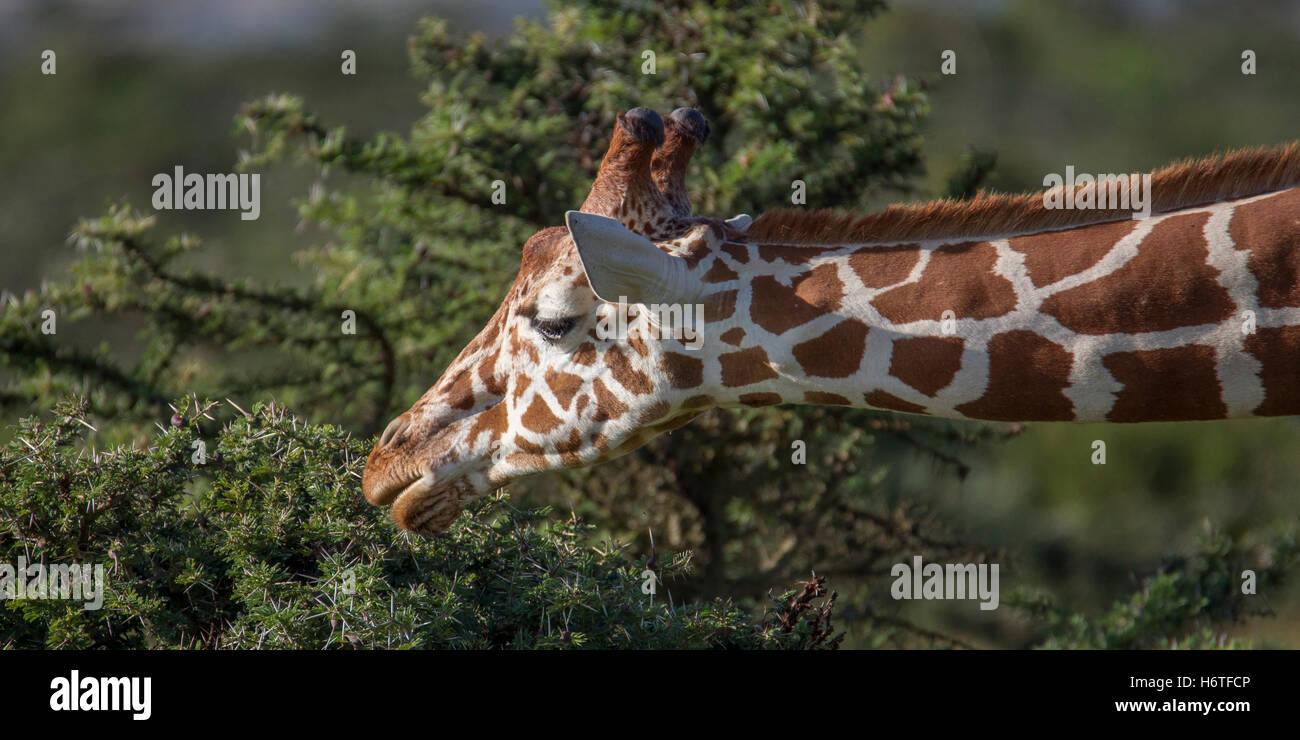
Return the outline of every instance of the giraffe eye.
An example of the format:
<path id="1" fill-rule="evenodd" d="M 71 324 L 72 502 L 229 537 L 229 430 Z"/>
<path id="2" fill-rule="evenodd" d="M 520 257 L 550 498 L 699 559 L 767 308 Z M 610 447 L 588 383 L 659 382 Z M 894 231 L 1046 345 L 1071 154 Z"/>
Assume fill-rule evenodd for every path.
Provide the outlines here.
<path id="1" fill-rule="evenodd" d="M 549 341 L 557 341 L 567 334 L 574 326 L 577 322 L 577 318 L 569 317 L 571 318 L 543 319 L 534 318 L 531 323 L 534 329 L 546 339 Z"/>

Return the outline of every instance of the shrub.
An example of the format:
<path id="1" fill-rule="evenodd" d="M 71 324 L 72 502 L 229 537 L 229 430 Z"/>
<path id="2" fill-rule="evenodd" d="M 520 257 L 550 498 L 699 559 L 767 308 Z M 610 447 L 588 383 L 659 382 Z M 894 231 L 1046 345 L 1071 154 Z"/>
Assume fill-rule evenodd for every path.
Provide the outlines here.
<path id="1" fill-rule="evenodd" d="M 809 648 L 834 646 L 826 588 L 817 577 L 775 600 L 772 611 L 756 617 L 724 599 L 685 604 L 672 600 L 673 582 L 691 569 L 690 555 L 636 561 L 622 545 L 588 541 L 591 527 L 572 517 L 552 523 L 545 509 L 518 509 L 504 493 L 478 500 L 449 534 L 431 539 L 408 536 L 355 493 L 368 445 L 336 427 L 308 425 L 274 404 L 256 405 L 223 425 L 216 429 L 217 404 L 178 402 L 173 419 L 144 446 L 89 451 L 76 444 L 89 426 L 85 402 L 61 404 L 52 423 L 24 420 L 0 457 L 0 558 L 7 562 L 102 563 L 107 574 L 102 609 L 86 610 L 81 602 L 38 599 L 0 601 L 0 646 L 28 648 L 564 648 Z M 657 594 L 644 593 L 653 572 Z"/>

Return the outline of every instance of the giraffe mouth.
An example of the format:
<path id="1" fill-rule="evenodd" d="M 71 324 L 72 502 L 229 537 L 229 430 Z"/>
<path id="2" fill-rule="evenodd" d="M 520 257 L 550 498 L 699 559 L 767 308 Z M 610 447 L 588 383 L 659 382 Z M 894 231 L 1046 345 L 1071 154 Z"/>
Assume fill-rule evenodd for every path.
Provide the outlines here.
<path id="1" fill-rule="evenodd" d="M 473 493 L 467 481 L 460 479 L 438 482 L 430 475 L 426 475 L 383 492 L 376 499 L 387 499 L 392 501 L 392 516 L 396 524 L 402 529 L 426 536 L 433 536 L 445 531 L 461 512 L 465 501 Z M 379 505 L 387 503 L 371 500 Z"/>

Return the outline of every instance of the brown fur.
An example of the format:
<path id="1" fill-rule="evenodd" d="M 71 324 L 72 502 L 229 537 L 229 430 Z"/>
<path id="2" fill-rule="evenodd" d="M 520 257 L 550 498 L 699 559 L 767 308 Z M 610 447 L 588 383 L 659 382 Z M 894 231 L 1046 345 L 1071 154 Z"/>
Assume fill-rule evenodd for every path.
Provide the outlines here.
<path id="1" fill-rule="evenodd" d="M 961 236 L 967 238 L 1028 233 L 1131 218 L 1132 210 L 1046 209 L 1041 192 L 1022 194 L 980 194 L 969 200 L 940 200 L 927 203 L 895 205 L 865 216 L 824 210 L 779 209 L 762 214 L 746 231 L 744 241 L 751 243 L 846 244 L 880 243 Z M 1300 185 L 1300 140 L 1284 146 L 1233 151 L 1226 154 L 1179 162 L 1152 173 L 1152 214 L 1220 201 L 1248 197 Z"/>

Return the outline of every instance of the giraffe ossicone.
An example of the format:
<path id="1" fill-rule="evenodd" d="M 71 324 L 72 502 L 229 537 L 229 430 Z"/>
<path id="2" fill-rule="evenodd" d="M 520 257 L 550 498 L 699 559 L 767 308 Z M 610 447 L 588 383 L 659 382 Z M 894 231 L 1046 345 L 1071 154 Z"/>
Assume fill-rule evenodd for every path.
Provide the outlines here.
<path id="1" fill-rule="evenodd" d="M 1300 143 L 1182 163 L 1152 173 L 1152 214 L 1141 221 L 1113 212 L 1048 210 L 1040 193 L 892 207 L 861 217 L 822 211 L 777 211 L 723 220 L 692 215 L 684 181 L 691 155 L 708 137 L 708 123 L 695 111 L 680 108 L 665 121 L 647 108 L 621 113 L 589 196 L 560 226 L 541 230 L 524 244 L 520 272 L 495 315 L 431 388 L 383 432 L 366 462 L 362 490 L 371 504 L 391 506 L 398 526 L 428 535 L 442 531 L 457 517 L 464 500 L 538 472 L 591 465 L 623 455 L 715 406 L 763 406 L 784 403 L 855 406 L 951 418 L 1009 421 L 1179 421 L 1300 414 Z M 689 337 L 644 319 L 655 306 L 700 306 L 704 325 Z M 638 320 L 614 321 L 618 311 L 637 312 Z"/>

